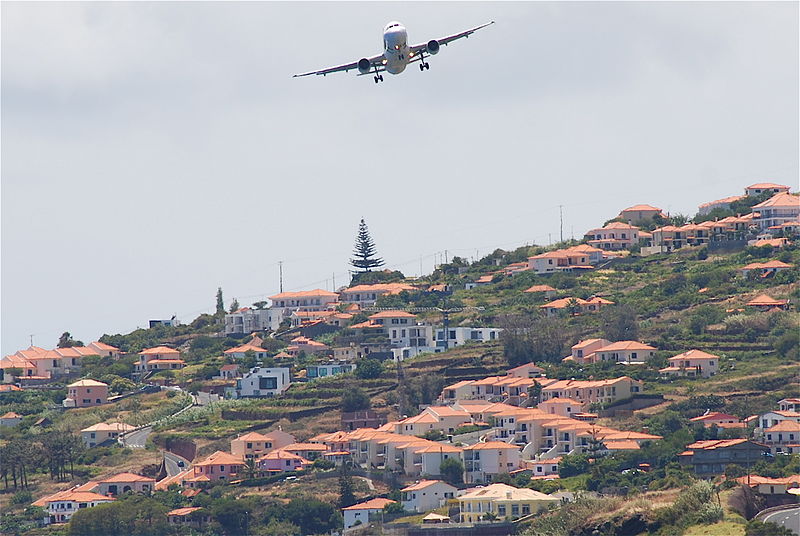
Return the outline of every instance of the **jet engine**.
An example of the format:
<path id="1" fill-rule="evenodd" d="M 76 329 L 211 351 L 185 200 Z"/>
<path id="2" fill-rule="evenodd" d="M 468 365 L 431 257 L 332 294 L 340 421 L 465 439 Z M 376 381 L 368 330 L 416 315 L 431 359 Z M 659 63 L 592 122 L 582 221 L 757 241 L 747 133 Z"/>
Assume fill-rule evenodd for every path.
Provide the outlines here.
<path id="1" fill-rule="evenodd" d="M 433 55 L 437 54 L 440 48 L 440 43 L 436 40 L 431 40 L 427 43 L 426 48 L 428 53 L 432 55 Z"/>
<path id="2" fill-rule="evenodd" d="M 358 61 L 357 65 L 359 70 L 361 74 L 367 74 L 370 72 L 371 68 L 371 63 L 367 58 L 363 58 Z"/>

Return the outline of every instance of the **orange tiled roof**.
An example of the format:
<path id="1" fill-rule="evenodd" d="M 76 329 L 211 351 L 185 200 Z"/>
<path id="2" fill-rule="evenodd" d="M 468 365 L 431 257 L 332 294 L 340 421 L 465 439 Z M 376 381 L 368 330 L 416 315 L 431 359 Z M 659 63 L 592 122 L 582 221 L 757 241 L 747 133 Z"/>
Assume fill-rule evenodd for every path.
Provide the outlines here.
<path id="1" fill-rule="evenodd" d="M 783 192 L 776 194 L 769 199 L 752 207 L 755 210 L 763 208 L 780 207 L 800 207 L 800 198 L 799 196 Z"/>
<path id="2" fill-rule="evenodd" d="M 108 385 L 102 382 L 90 379 L 82 379 L 68 385 L 68 387 L 108 387 Z"/>
<path id="3" fill-rule="evenodd" d="M 712 360 L 710 359 L 719 360 L 721 357 L 699 350 L 695 349 L 691 349 L 668 359 L 669 362 L 688 359 L 695 360 Z"/>
<path id="4" fill-rule="evenodd" d="M 381 510 L 387 505 L 396 503 L 396 501 L 384 498 L 375 498 L 368 501 L 344 508 L 342 510 Z"/>
<path id="5" fill-rule="evenodd" d="M 181 354 L 178 350 L 164 346 L 157 346 L 159 347 L 148 348 L 138 353 L 144 355 L 161 354 Z"/>
<path id="6" fill-rule="evenodd" d="M 627 208 L 620 212 L 639 211 L 653 211 L 662 212 L 662 209 L 650 205 L 644 204 L 639 204 Z"/>
<path id="7" fill-rule="evenodd" d="M 440 480 L 420 480 L 420 481 L 406 487 L 400 491 L 418 491 L 439 483 L 444 483 Z"/>
<path id="8" fill-rule="evenodd" d="M 778 300 L 771 297 L 765 294 L 762 294 L 748 301 L 746 305 L 751 306 L 785 306 L 788 302 L 788 300 Z"/>
<path id="9" fill-rule="evenodd" d="M 368 318 L 371 319 L 396 318 L 416 318 L 416 315 L 405 311 L 397 310 L 393 310 L 391 311 L 382 311 L 375 314 L 369 316 Z"/>
<path id="10" fill-rule="evenodd" d="M 167 512 L 166 516 L 177 516 L 182 517 L 190 514 L 194 512 L 202 509 L 202 507 L 183 507 L 181 508 L 175 509 L 169 512 Z"/>
<path id="11" fill-rule="evenodd" d="M 197 466 L 203 466 L 220 464 L 229 465 L 241 465 L 245 462 L 240 457 L 221 451 L 216 451 L 204 460 L 195 464 Z"/>
<path id="12" fill-rule="evenodd" d="M 763 431 L 767 433 L 776 432 L 800 432 L 800 423 L 788 419 L 779 422 L 779 423 L 771 427 Z"/>
<path id="13" fill-rule="evenodd" d="M 337 293 L 315 288 L 314 290 L 294 292 L 283 292 L 269 297 L 272 301 L 276 300 L 296 298 L 321 297 L 338 297 Z"/>
<path id="14" fill-rule="evenodd" d="M 555 292 L 556 289 L 548 285 L 534 285 L 523 292 L 531 293 L 544 292 Z"/>
<path id="15" fill-rule="evenodd" d="M 619 341 L 600 348 L 596 352 L 603 352 L 623 350 L 656 350 L 656 348 L 646 344 L 636 341 Z"/>
<path id="16" fill-rule="evenodd" d="M 113 476 L 106 479 L 98 480 L 97 483 L 134 482 L 150 482 L 155 483 L 155 479 L 128 472 L 124 472 Z"/>

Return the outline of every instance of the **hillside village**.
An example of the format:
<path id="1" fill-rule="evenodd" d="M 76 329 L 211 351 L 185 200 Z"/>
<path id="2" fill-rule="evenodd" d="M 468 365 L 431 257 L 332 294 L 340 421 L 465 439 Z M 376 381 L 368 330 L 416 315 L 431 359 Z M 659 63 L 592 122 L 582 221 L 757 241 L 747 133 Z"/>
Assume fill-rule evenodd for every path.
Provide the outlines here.
<path id="1" fill-rule="evenodd" d="M 270 535 L 321 534 L 530 534 L 718 534 L 723 535 L 800 534 L 800 526 L 764 523 L 766 514 L 797 503 L 800 492 L 800 393 L 798 389 L 800 274 L 800 197 L 785 185 L 757 182 L 736 195 L 700 204 L 695 216 L 671 215 L 649 204 L 609 209 L 611 219 L 587 230 L 581 240 L 495 251 L 473 262 L 455 256 L 418 279 L 385 269 L 363 219 L 357 237 L 352 283 L 335 291 L 308 289 L 280 292 L 252 305 L 226 304 L 219 288 L 215 311 L 183 324 L 173 317 L 127 334 L 105 334 L 86 344 L 65 332 L 54 349 L 32 346 L 0 358 L 0 534 L 247 534 Z"/>

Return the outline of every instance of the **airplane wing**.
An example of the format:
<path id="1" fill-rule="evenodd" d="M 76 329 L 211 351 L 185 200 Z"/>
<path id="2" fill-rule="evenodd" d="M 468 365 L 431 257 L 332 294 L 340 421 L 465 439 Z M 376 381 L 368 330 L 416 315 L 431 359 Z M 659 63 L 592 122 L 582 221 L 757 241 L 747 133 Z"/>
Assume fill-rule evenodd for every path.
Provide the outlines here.
<path id="1" fill-rule="evenodd" d="M 346 72 L 352 69 L 358 69 L 358 61 L 341 65 L 320 70 L 293 75 L 293 77 L 301 77 L 311 75 L 325 75 L 337 72 L 345 71 Z M 384 57 L 382 54 L 367 58 L 370 63 L 370 67 L 373 72 L 376 66 L 378 71 L 386 70 L 383 63 Z"/>
<path id="2" fill-rule="evenodd" d="M 468 30 L 435 40 L 441 45 L 447 45 L 451 42 L 469 36 L 476 31 L 492 24 L 494 24 L 494 20 L 490 22 Z M 411 52 L 415 57 L 420 50 L 425 50 L 427 46 L 427 42 L 414 45 L 409 48 Z"/>

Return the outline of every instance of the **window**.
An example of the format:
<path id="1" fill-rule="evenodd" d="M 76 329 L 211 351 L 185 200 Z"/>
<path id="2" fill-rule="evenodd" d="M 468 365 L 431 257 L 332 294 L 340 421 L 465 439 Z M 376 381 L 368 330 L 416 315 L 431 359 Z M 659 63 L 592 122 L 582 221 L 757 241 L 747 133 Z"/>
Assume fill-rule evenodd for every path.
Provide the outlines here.
<path id="1" fill-rule="evenodd" d="M 522 514 L 525 515 L 529 515 L 530 513 L 530 505 L 522 505 Z"/>

